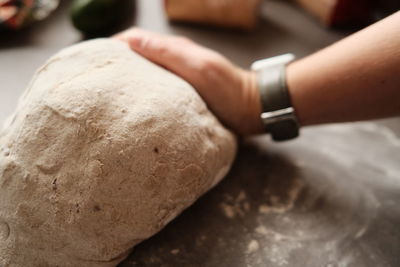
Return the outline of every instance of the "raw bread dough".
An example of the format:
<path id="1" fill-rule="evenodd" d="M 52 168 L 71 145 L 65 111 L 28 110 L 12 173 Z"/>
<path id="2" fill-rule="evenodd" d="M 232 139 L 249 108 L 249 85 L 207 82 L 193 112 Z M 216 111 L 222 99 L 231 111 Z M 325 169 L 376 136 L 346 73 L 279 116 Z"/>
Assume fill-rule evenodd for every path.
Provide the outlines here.
<path id="1" fill-rule="evenodd" d="M 198 198 L 222 179 L 230 168 L 236 152 L 236 141 L 234 135 L 222 126 L 210 112 L 195 90 L 185 81 L 134 53 L 123 42 L 107 39 L 97 39 L 72 46 L 63 50 L 51 58 L 37 72 L 20 101 L 16 112 L 9 120 L 0 134 L 0 266 L 114 266 L 128 255 L 133 246 L 156 233 Z"/>

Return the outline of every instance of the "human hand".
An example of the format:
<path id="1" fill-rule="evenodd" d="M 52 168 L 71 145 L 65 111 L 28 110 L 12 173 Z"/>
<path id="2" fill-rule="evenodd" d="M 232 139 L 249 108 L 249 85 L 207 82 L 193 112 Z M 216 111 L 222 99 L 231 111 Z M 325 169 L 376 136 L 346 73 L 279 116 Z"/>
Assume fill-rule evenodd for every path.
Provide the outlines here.
<path id="1" fill-rule="evenodd" d="M 133 50 L 150 60 L 173 72 L 187 81 L 194 87 L 206 103 L 210 109 L 221 121 L 224 124 L 238 134 L 243 136 L 262 132 L 262 126 L 260 118 L 261 108 L 260 98 L 256 83 L 256 78 L 254 73 L 237 67 L 219 53 L 201 46 L 186 38 L 164 35 L 136 28 L 132 28 L 116 35 L 114 38 L 127 42 Z"/>

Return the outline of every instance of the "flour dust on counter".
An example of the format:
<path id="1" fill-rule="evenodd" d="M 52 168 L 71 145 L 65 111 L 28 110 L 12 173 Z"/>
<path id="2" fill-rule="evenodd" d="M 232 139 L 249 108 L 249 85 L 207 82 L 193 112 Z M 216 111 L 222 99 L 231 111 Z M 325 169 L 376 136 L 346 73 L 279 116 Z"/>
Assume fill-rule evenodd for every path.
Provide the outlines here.
<path id="1" fill-rule="evenodd" d="M 142 266 L 200 266 L 215 267 L 272 266 L 276 267 L 311 266 L 396 266 L 393 262 L 385 265 L 386 260 L 398 252 L 397 224 L 390 221 L 398 212 L 395 203 L 396 195 L 400 188 L 398 138 L 387 128 L 371 123 L 314 127 L 305 130 L 297 141 L 277 144 L 262 136 L 245 140 L 240 147 L 237 160 L 227 179 L 197 202 L 180 217 L 155 236 L 139 245 L 126 261 L 122 263 L 121 267 Z M 169 253 L 172 249 L 179 250 L 178 254 Z"/>

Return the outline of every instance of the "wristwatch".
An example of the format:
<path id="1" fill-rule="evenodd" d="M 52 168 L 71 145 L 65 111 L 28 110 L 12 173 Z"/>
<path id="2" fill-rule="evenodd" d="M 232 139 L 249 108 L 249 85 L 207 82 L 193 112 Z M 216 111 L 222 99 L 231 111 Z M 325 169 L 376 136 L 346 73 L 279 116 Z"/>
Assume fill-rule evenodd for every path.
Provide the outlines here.
<path id="1" fill-rule="evenodd" d="M 286 65 L 295 59 L 294 54 L 286 54 L 256 61 L 255 61 L 250 68 L 257 73 L 257 83 L 260 94 L 262 108 L 262 112 L 260 116 L 265 128 L 266 132 L 271 134 L 273 141 L 282 141 L 292 139 L 299 135 L 299 127 L 297 118 L 293 106 L 292 106 L 286 83 Z"/>

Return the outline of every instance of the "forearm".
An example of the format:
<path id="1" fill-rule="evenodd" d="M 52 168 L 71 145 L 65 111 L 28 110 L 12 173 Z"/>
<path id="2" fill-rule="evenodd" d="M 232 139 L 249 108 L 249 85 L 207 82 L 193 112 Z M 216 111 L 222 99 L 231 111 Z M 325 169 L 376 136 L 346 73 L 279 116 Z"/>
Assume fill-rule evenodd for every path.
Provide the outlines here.
<path id="1" fill-rule="evenodd" d="M 288 88 L 301 125 L 362 120 L 400 115 L 400 11 L 393 15 L 372 26 L 365 29 L 335 44 L 301 60 L 291 63 L 287 69 L 287 78 Z"/>
<path id="2" fill-rule="evenodd" d="M 310 56 L 292 63 L 287 68 L 287 81 L 289 93 L 301 125 L 370 119 L 389 116 L 400 115 L 400 11 L 398 13 L 370 27 Z M 240 135 L 248 135 L 264 132 L 260 118 L 261 108 L 260 96 L 257 86 L 255 73 L 240 69 L 221 55 L 184 38 L 158 34 L 134 28 L 118 34 L 115 38 L 127 42 L 134 51 L 180 76 L 192 85 L 214 113 L 225 125 Z"/>

